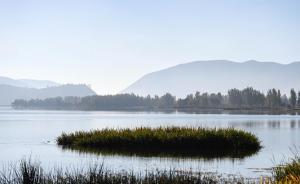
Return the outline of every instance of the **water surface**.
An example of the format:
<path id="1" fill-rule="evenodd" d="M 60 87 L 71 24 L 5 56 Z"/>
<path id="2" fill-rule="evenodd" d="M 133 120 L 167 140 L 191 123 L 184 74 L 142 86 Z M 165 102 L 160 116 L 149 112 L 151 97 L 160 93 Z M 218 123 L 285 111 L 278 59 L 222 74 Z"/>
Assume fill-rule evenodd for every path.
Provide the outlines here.
<path id="1" fill-rule="evenodd" d="M 239 174 L 250 177 L 256 177 L 263 174 L 268 174 L 267 169 L 286 158 L 292 156 L 292 151 L 290 150 L 300 146 L 300 115 L 240 115 L 218 114 L 197 114 L 175 113 L 120 112 L 92 112 L 70 111 L 20 111 L 5 107 L 0 107 L 0 165 L 5 165 L 9 163 L 14 163 L 25 157 L 29 157 L 39 160 L 46 169 L 54 167 L 73 168 L 77 166 L 85 166 L 94 162 L 104 163 L 105 166 L 116 171 L 126 169 L 137 171 L 164 169 L 168 169 L 173 168 L 178 170 L 189 169 L 213 172 L 219 172 L 225 174 Z M 260 152 L 252 156 L 241 159 L 225 158 L 217 158 L 213 159 L 201 158 L 146 157 L 100 154 L 100 155 L 84 153 L 84 154 L 68 150 L 64 150 L 55 145 L 55 139 L 63 132 L 73 132 L 79 130 L 86 130 L 108 128 L 118 128 L 147 126 L 151 127 L 166 126 L 174 126 L 207 127 L 232 127 L 252 132 L 259 137 L 264 147 Z"/>

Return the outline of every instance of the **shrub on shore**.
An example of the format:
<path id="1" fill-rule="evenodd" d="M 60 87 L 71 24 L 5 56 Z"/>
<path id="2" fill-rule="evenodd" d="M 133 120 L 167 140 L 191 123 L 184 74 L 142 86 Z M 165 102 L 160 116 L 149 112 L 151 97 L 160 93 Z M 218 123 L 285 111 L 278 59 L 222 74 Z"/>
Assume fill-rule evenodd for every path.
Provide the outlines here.
<path id="1" fill-rule="evenodd" d="M 247 132 L 230 128 L 222 129 L 193 128 L 183 127 L 149 128 L 141 127 L 140 128 L 130 129 L 107 129 L 90 131 L 88 132 L 80 131 L 68 134 L 64 133 L 57 138 L 57 144 L 68 148 L 82 150 L 97 150 L 133 153 L 170 153 L 186 155 L 193 154 L 191 155 L 203 154 L 235 156 L 244 153 L 253 153 L 258 151 L 261 147 L 260 142 L 256 136 Z"/>

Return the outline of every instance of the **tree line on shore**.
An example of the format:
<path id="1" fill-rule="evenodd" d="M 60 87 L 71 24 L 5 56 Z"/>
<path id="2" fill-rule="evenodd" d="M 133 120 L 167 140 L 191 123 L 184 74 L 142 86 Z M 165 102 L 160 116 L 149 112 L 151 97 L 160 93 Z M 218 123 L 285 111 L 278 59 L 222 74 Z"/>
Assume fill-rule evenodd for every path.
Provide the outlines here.
<path id="1" fill-rule="evenodd" d="M 258 109 L 264 108 L 271 109 L 282 109 L 280 108 L 291 109 L 300 108 L 300 92 L 299 90 L 298 95 L 294 89 L 290 90 L 289 98 L 286 94 L 282 95 L 279 89 L 271 89 L 265 94 L 248 86 L 247 88 L 241 90 L 237 89 L 230 89 L 227 94 L 215 93 L 202 93 L 198 92 L 188 95 L 184 98 L 177 98 L 168 92 L 162 96 L 156 96 L 152 97 L 148 95 L 145 97 L 132 94 L 100 95 L 81 97 L 67 97 L 63 98 L 61 97 L 42 99 L 33 99 L 29 100 L 17 99 L 12 104 L 12 108 L 23 109 L 54 109 L 77 110 L 127 110 L 176 109 L 223 109 L 230 108 L 243 109 L 247 108 Z"/>

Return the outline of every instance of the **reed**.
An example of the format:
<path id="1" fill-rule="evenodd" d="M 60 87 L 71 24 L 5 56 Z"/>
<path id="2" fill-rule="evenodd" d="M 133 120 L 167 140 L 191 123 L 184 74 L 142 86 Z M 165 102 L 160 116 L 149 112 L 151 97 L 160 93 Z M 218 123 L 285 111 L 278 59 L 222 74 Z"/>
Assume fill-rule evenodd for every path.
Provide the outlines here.
<path id="1" fill-rule="evenodd" d="M 300 183 L 300 157 L 296 155 L 295 155 L 293 159 L 289 162 L 276 167 L 273 169 L 273 173 L 275 180 L 279 183 Z"/>
<path id="2" fill-rule="evenodd" d="M 14 167 L 10 167 L 10 169 L 0 173 L 0 183 L 3 184 L 206 184 L 229 183 L 252 183 L 243 178 L 237 177 L 223 177 L 219 175 L 213 174 L 188 171 L 178 171 L 172 170 L 166 171 L 148 171 L 142 174 L 138 174 L 131 171 L 127 171 L 115 172 L 107 169 L 102 165 L 94 165 L 85 169 L 79 168 L 72 171 L 53 168 L 51 171 L 45 172 L 39 163 L 28 160 L 22 160 L 19 166 Z"/>
<path id="3" fill-rule="evenodd" d="M 80 131 L 68 134 L 64 133 L 57 138 L 57 144 L 67 148 L 82 150 L 105 151 L 132 153 L 140 153 L 145 154 L 149 153 L 164 154 L 172 153 L 173 154 L 191 155 L 204 154 L 232 156 L 237 156 L 243 153 L 248 152 L 253 153 L 258 151 L 261 147 L 259 139 L 254 135 L 248 132 L 231 128 L 219 129 L 196 128 L 182 127 L 165 127 L 153 128 L 139 127 L 141 128 L 129 129 L 108 129 L 88 131 L 89 132 Z"/>

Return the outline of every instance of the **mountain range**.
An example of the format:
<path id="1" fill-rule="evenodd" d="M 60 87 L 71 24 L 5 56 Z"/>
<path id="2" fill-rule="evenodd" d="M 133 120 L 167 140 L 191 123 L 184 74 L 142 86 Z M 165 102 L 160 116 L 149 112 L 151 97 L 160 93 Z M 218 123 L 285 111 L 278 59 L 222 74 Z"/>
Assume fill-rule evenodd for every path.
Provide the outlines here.
<path id="1" fill-rule="evenodd" d="M 199 61 L 182 64 L 147 74 L 122 91 L 121 93 L 132 93 L 143 96 L 150 95 L 152 96 L 157 95 L 161 96 L 166 93 L 170 93 L 178 97 L 184 97 L 189 94 L 194 93 L 197 91 L 202 92 L 215 93 L 219 92 L 226 94 L 228 89 L 236 88 L 241 89 L 248 87 L 252 87 L 265 93 L 272 88 L 280 89 L 282 94 L 289 94 L 291 87 L 297 91 L 300 90 L 300 62 L 295 62 L 288 64 L 281 64 L 273 62 L 261 62 L 253 60 L 242 62 L 236 62 L 225 60 L 210 60 L 208 61 Z M 0 77 L 0 105 L 8 105 L 16 99 L 42 99 L 60 96 L 62 97 L 69 96 L 76 96 L 80 97 L 84 96 L 97 95 L 89 86 L 83 84 L 75 85 L 62 85 L 56 82 L 45 80 L 40 80 L 22 79 L 18 80 L 5 77 Z"/>
<path id="2" fill-rule="evenodd" d="M 282 93 L 289 94 L 290 88 L 300 89 L 300 62 L 295 62 L 288 64 L 281 64 L 273 62 L 261 62 L 252 60 L 244 62 L 236 62 L 225 60 L 211 60 L 209 61 L 199 61 L 182 64 L 147 74 L 122 91 L 121 93 L 133 93 L 144 96 L 149 94 L 152 95 L 162 95 L 168 92 L 179 97 L 183 97 L 196 91 L 214 93 L 221 92 L 226 94 L 228 89 L 237 88 L 241 89 L 247 87 L 252 87 L 266 93 L 268 89 L 275 88 L 280 89 Z"/>
<path id="3" fill-rule="evenodd" d="M 58 83 L 46 80 L 37 80 L 25 79 L 17 80 L 6 77 L 0 77 L 0 105 L 9 105 L 16 99 L 27 99 L 25 100 L 34 99 L 42 99 L 61 96 L 59 97 L 74 96 L 82 97 L 84 96 L 97 95 L 89 86 L 82 84 L 75 85 L 73 84 L 62 85 Z"/>
<path id="4" fill-rule="evenodd" d="M 36 88 L 38 89 L 50 87 L 58 86 L 61 84 L 52 81 L 44 80 L 40 80 L 24 79 L 20 79 L 18 80 L 6 77 L 4 77 L 0 76 L 0 84 L 10 85 L 12 86 L 19 87 Z"/>

